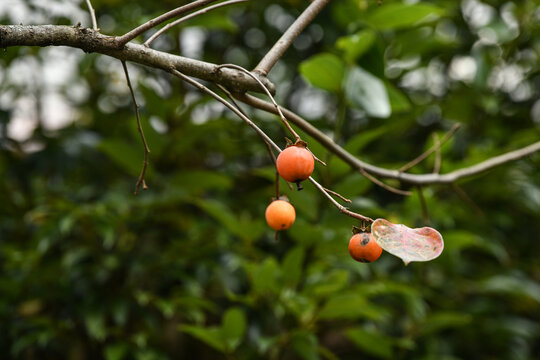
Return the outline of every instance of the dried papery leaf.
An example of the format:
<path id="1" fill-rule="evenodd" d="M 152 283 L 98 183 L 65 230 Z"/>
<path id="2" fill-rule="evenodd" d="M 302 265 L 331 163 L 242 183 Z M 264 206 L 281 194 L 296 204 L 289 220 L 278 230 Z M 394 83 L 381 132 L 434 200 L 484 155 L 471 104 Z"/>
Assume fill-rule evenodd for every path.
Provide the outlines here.
<path id="1" fill-rule="evenodd" d="M 442 253 L 444 246 L 443 238 L 439 232 L 432 228 L 426 227 L 413 229 L 401 224 L 394 224 L 384 219 L 376 219 L 371 226 L 372 235 L 379 246 L 380 246 L 386 251 L 402 259 L 406 265 L 412 261 L 429 261 L 435 259 Z"/>

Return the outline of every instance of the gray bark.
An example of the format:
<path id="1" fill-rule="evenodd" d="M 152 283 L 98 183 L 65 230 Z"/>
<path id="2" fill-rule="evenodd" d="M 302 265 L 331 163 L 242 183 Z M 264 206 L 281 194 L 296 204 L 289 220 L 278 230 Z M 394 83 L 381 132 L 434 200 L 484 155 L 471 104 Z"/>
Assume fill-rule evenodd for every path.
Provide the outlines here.
<path id="1" fill-rule="evenodd" d="M 42 25 L 34 26 L 12 25 L 0 25 L 0 48 L 4 48 L 16 46 L 67 46 L 80 49 L 88 53 L 94 52 L 106 55 L 125 61 L 132 62 L 167 71 L 174 69 L 186 75 L 195 77 L 204 80 L 220 84 L 233 91 L 238 92 L 252 91 L 257 92 L 264 92 L 255 80 L 239 71 L 232 69 L 224 69 L 218 70 L 216 64 L 205 62 L 154 50 L 142 45 L 128 43 L 123 46 L 118 42 L 117 37 L 107 36 L 88 28 L 73 26 Z M 259 76 L 260 80 L 274 93 L 276 87 L 265 77 Z"/>

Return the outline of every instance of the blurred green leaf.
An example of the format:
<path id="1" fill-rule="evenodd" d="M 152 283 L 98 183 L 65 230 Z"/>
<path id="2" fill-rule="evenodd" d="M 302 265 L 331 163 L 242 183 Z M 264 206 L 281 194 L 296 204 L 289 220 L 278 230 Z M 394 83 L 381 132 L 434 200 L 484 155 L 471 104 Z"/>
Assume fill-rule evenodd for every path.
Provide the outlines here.
<path id="1" fill-rule="evenodd" d="M 257 238 L 264 231 L 265 227 L 262 221 L 257 221 L 245 218 L 240 218 L 229 209 L 227 207 L 224 203 L 211 199 L 201 200 L 195 200 L 194 203 L 225 226 L 231 233 L 247 241 Z"/>
<path id="2" fill-rule="evenodd" d="M 509 257 L 507 251 L 499 244 L 494 241 L 489 241 L 477 235 L 470 232 L 457 230 L 459 231 L 450 231 L 445 233 L 446 243 L 446 251 L 451 252 L 460 252 L 463 250 L 471 248 L 480 250 L 495 257 L 499 262 L 504 263 L 509 262 Z"/>
<path id="3" fill-rule="evenodd" d="M 372 26 L 381 30 L 396 29 L 416 25 L 423 22 L 436 20 L 445 13 L 444 9 L 432 4 L 421 3 L 413 4 L 391 3 L 377 8 L 368 15 L 367 22 Z"/>
<path id="4" fill-rule="evenodd" d="M 346 286 L 349 277 L 349 273 L 345 270 L 341 270 L 335 269 L 319 277 L 318 275 L 315 279 L 308 279 L 308 283 L 305 289 L 305 292 L 315 297 L 325 297 L 339 291 Z"/>
<path id="5" fill-rule="evenodd" d="M 302 247 L 296 247 L 289 251 L 283 260 L 281 270 L 282 275 L 284 284 L 288 285 L 292 287 L 296 286 L 300 280 L 302 275 L 302 268 L 305 254 Z"/>
<path id="6" fill-rule="evenodd" d="M 473 319 L 472 315 L 456 312 L 440 312 L 432 314 L 426 318 L 424 322 L 419 326 L 419 332 L 420 336 L 424 336 L 444 330 L 450 328 L 456 328 L 469 325 Z"/>
<path id="7" fill-rule="evenodd" d="M 129 349 L 127 345 L 125 344 L 112 344 L 114 345 L 110 345 L 105 348 L 105 356 L 106 360 L 121 360 L 125 358 L 127 354 Z"/>
<path id="8" fill-rule="evenodd" d="M 475 291 L 484 292 L 489 292 L 502 294 L 533 300 L 538 303 L 540 303 L 540 286 L 539 284 L 528 279 L 521 278 L 505 275 L 497 275 L 489 278 L 475 286 Z"/>
<path id="9" fill-rule="evenodd" d="M 181 325 L 179 329 L 184 332 L 198 339 L 208 345 L 221 352 L 226 352 L 226 345 L 222 337 L 222 328 L 207 328 L 198 326 L 190 325 Z"/>
<path id="10" fill-rule="evenodd" d="M 365 318 L 373 320 L 380 320 L 388 315 L 385 310 L 370 303 L 366 298 L 361 295 L 353 293 L 343 293 L 330 297 L 330 298 L 323 307 L 318 316 L 322 319 L 352 319 Z"/>
<path id="11" fill-rule="evenodd" d="M 301 184 L 303 184 L 304 189 L 300 191 L 296 190 L 296 185 L 294 185 L 294 190 L 288 192 L 287 195 L 291 203 L 296 209 L 297 218 L 306 218 L 310 220 L 315 220 L 317 217 L 318 204 L 321 200 L 318 191 L 309 182 L 305 181 Z"/>
<path id="12" fill-rule="evenodd" d="M 303 62 L 299 66 L 299 70 L 303 77 L 312 85 L 319 88 L 333 92 L 337 92 L 341 90 L 341 85 L 345 70 L 344 65 L 341 59 L 335 55 L 328 53 L 324 53 L 315 56 Z"/>
<path id="13" fill-rule="evenodd" d="M 236 349 L 242 340 L 247 326 L 245 317 L 244 313 L 241 309 L 237 308 L 232 308 L 227 310 L 223 317 L 221 329 L 222 336 L 227 346 L 227 348 L 233 351 Z"/>
<path id="14" fill-rule="evenodd" d="M 355 328 L 352 328 L 345 331 L 346 336 L 359 348 L 363 351 L 378 358 L 388 359 L 393 357 L 393 346 L 391 339 L 379 333 L 359 327 Z"/>
<path id="15" fill-rule="evenodd" d="M 374 31 L 370 29 L 365 29 L 352 35 L 347 36 L 339 38 L 336 43 L 336 47 L 344 52 L 345 58 L 347 61 L 352 63 L 362 56 L 372 45 L 376 39 L 376 35 Z"/>
<path id="16" fill-rule="evenodd" d="M 391 110 L 389 99 L 384 83 L 378 78 L 359 67 L 353 67 L 348 71 L 345 84 L 345 93 L 348 100 L 352 106 L 365 110 L 368 115 L 379 118 L 386 118 L 390 116 Z"/>
<path id="17" fill-rule="evenodd" d="M 403 92 L 389 82 L 385 82 L 385 87 L 388 94 L 390 105 L 391 105 L 392 113 L 397 113 L 411 111 L 412 107 L 410 102 Z"/>
<path id="18" fill-rule="evenodd" d="M 85 315 L 85 322 L 86 328 L 90 336 L 95 339 L 99 341 L 105 340 L 107 333 L 104 321 L 103 315 L 101 313 L 91 312 Z"/>
<path id="19" fill-rule="evenodd" d="M 226 175 L 218 172 L 199 170 L 194 170 L 187 172 L 184 171 L 176 173 L 169 183 L 170 186 L 175 187 L 180 187 L 188 193 L 191 194 L 197 194 L 209 190 L 227 190 L 231 188 L 233 184 L 232 179 Z"/>
<path id="20" fill-rule="evenodd" d="M 389 126 L 379 126 L 379 127 L 361 132 L 351 137 L 344 146 L 346 150 L 354 154 L 358 153 L 364 148 L 372 142 L 387 134 L 389 130 Z"/>
<path id="21" fill-rule="evenodd" d="M 363 194 L 364 192 L 372 186 L 372 183 L 361 174 L 356 173 L 347 177 L 337 185 L 336 185 L 333 190 L 344 196 L 349 198 Z"/>
<path id="22" fill-rule="evenodd" d="M 315 360 L 319 359 L 317 339 L 314 334 L 306 331 L 303 331 L 294 333 L 292 340 L 292 346 L 299 358 L 306 360 Z"/>
<path id="23" fill-rule="evenodd" d="M 268 258 L 253 269 L 251 276 L 253 291 L 258 294 L 263 295 L 270 293 L 277 293 L 280 289 L 278 282 L 278 278 L 280 274 L 279 267 L 274 258 Z"/>
<path id="24" fill-rule="evenodd" d="M 138 176 L 141 170 L 143 159 L 142 148 L 139 148 L 124 141 L 119 139 L 103 139 L 99 146 L 100 150 L 104 152 L 109 158 L 125 171 L 131 175 Z"/>

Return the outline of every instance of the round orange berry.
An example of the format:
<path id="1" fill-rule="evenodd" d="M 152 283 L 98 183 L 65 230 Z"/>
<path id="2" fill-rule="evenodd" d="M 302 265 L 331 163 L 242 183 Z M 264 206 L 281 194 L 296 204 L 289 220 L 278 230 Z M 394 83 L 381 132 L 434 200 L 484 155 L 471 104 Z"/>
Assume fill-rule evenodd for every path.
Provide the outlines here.
<path id="1" fill-rule="evenodd" d="M 311 152 L 302 146 L 289 146 L 278 155 L 276 164 L 277 170 L 281 177 L 287 181 L 297 183 L 306 179 L 311 175 L 314 169 L 314 158 Z"/>
<path id="2" fill-rule="evenodd" d="M 266 221 L 271 228 L 278 231 L 281 230 L 285 230 L 291 227 L 295 220 L 296 215 L 294 207 L 287 201 L 281 200 L 276 200 L 267 206 L 265 214 Z"/>
<path id="3" fill-rule="evenodd" d="M 351 257 L 355 260 L 363 263 L 367 263 L 372 262 L 378 259 L 381 254 L 383 249 L 376 243 L 371 233 L 357 233 L 351 237 L 348 247 Z"/>

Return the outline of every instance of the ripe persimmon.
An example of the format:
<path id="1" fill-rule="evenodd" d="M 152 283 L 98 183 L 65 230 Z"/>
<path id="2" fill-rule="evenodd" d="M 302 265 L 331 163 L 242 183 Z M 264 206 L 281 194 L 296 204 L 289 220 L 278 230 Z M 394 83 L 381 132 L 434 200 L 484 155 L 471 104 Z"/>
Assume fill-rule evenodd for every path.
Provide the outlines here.
<path id="1" fill-rule="evenodd" d="M 297 183 L 300 189 L 299 183 L 309 177 L 312 173 L 314 169 L 314 158 L 312 153 L 302 145 L 291 145 L 281 152 L 277 158 L 276 164 L 278 172 L 283 179 L 289 182 Z"/>
<path id="2" fill-rule="evenodd" d="M 296 215 L 294 207 L 287 201 L 283 200 L 274 200 L 266 209 L 265 216 L 267 224 L 273 229 L 277 231 L 281 230 L 285 230 L 291 227 L 295 220 Z"/>
<path id="3" fill-rule="evenodd" d="M 376 243 L 371 233 L 357 233 L 351 237 L 348 247 L 351 257 L 355 260 L 364 263 L 372 262 L 378 259 L 381 254 L 383 249 Z"/>

